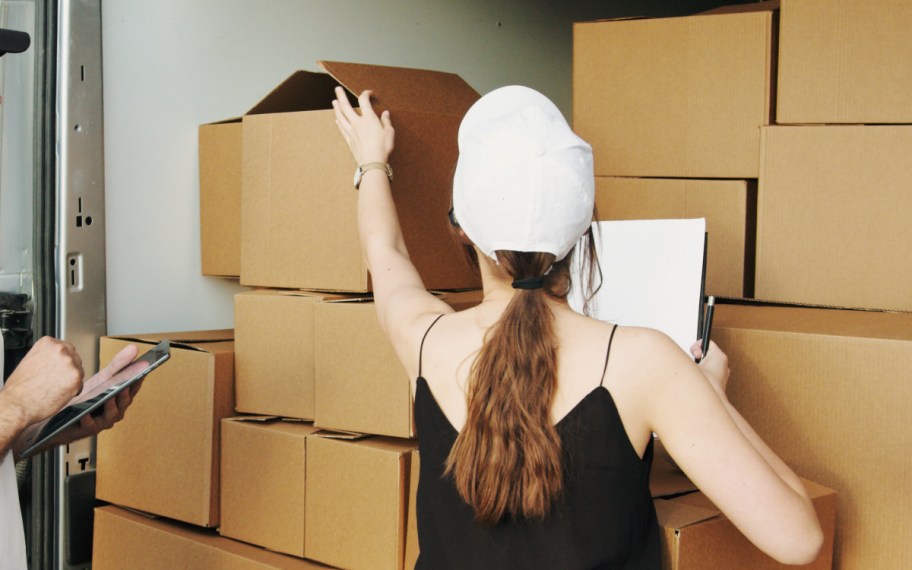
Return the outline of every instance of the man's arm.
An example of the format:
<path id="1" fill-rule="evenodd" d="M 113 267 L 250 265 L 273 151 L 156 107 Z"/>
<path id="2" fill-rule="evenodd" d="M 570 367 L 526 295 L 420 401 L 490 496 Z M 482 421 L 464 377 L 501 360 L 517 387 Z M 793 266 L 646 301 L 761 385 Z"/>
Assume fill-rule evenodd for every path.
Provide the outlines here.
<path id="1" fill-rule="evenodd" d="M 83 373 L 82 362 L 73 345 L 67 342 L 45 336 L 36 342 L 9 377 L 0 394 L 0 458 L 12 448 L 24 429 L 51 416 L 82 390 Z"/>
<path id="2" fill-rule="evenodd" d="M 22 409 L 15 404 L 4 397 L 6 391 L 0 391 L 0 459 L 2 459 L 11 448 L 22 432 L 27 426 L 26 417 Z"/>

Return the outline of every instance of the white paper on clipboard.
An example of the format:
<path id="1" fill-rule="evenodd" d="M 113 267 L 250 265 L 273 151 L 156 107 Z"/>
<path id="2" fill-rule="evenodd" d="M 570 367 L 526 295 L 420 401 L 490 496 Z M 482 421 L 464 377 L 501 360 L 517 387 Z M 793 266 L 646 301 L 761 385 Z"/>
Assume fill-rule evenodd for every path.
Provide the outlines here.
<path id="1" fill-rule="evenodd" d="M 689 354 L 690 347 L 697 338 L 698 323 L 702 302 L 703 269 L 705 234 L 705 218 L 692 219 L 603 221 L 593 223 L 595 243 L 602 274 L 602 286 L 589 304 L 590 316 L 623 326 L 636 326 L 653 328 L 664 332 Z M 571 263 L 573 287 L 568 298 L 571 307 L 578 311 L 582 310 L 581 278 L 584 274 L 577 259 Z"/>

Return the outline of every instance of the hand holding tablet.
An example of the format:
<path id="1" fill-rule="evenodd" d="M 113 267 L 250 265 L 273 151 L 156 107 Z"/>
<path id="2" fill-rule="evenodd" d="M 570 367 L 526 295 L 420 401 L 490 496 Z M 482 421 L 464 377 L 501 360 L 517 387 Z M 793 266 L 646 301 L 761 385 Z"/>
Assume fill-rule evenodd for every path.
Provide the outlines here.
<path id="1" fill-rule="evenodd" d="M 153 370 L 170 358 L 169 341 L 164 340 L 137 359 L 119 363 L 118 359 L 125 351 L 118 354 L 107 367 L 86 382 L 82 392 L 60 411 L 46 420 L 30 426 L 23 434 L 21 441 L 26 449 L 21 454 L 22 459 L 34 454 L 69 427 L 79 424 L 80 420 L 89 413 L 95 416 L 100 415 L 106 402 L 140 381 Z"/>

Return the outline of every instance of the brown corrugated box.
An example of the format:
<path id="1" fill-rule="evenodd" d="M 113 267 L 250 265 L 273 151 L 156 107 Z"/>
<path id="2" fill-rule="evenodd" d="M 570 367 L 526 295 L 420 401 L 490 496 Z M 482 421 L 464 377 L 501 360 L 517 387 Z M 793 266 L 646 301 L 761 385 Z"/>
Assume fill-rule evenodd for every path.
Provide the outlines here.
<path id="1" fill-rule="evenodd" d="M 199 199 L 201 255 L 201 270 L 203 275 L 233 277 L 237 278 L 240 274 L 240 219 L 242 128 L 239 118 L 225 122 L 200 125 L 198 132 L 199 158 Z"/>
<path id="2" fill-rule="evenodd" d="M 596 177 L 596 203 L 600 220 L 660 219 L 705 218 L 708 235 L 706 286 L 706 294 L 711 295 L 735 297 L 751 296 L 753 292 L 756 214 L 756 181 Z"/>
<path id="3" fill-rule="evenodd" d="M 322 564 L 283 555 L 219 536 L 213 530 L 200 528 L 176 522 L 151 518 L 110 505 L 96 508 L 94 515 L 94 536 L 92 568 L 96 570 L 169 569 L 194 570 L 264 570 L 268 569 L 303 570 L 328 568 Z"/>
<path id="4" fill-rule="evenodd" d="M 239 277 L 241 270 L 241 209 L 243 136 L 242 117 L 235 117 L 202 125 L 198 129 L 199 159 L 201 264 L 203 275 L 233 277 Z M 301 101 L 280 94 L 267 96 L 248 111 L 248 115 L 283 113 L 300 110 L 301 105 L 311 104 L 304 93 Z M 334 82 L 325 75 L 319 74 L 325 81 L 324 88 L 331 88 Z"/>
<path id="5" fill-rule="evenodd" d="M 908 452 L 912 447 L 912 433 L 907 429 L 912 398 L 912 318 L 911 314 L 781 307 L 717 305 L 712 337 L 729 357 L 731 372 L 728 390 L 731 401 L 758 433 L 796 472 L 835 490 L 839 494 L 838 523 L 834 558 L 836 568 L 907 568 L 912 560 L 912 517 L 912 495 L 908 490 L 912 461 Z"/>
<path id="6" fill-rule="evenodd" d="M 222 420 L 221 481 L 221 521 L 219 531 L 222 535 L 300 557 L 304 556 L 305 509 L 306 437 L 318 430 L 308 423 L 260 417 L 239 417 Z"/>
<path id="7" fill-rule="evenodd" d="M 909 222 L 912 197 L 912 126 L 778 126 L 763 128 L 763 162 L 758 195 L 756 298 L 813 305 L 912 311 L 912 262 L 912 226 Z"/>
<path id="8" fill-rule="evenodd" d="M 265 100 L 286 99 L 297 102 L 293 112 L 246 115 L 243 121 L 243 155 L 241 284 L 256 286 L 334 291 L 364 292 L 371 289 L 368 273 L 363 263 L 356 222 L 357 193 L 351 182 L 356 165 L 336 126 L 330 104 L 337 80 L 353 93 L 374 89 L 376 109 L 389 109 L 396 127 L 396 150 L 391 159 L 394 176 L 392 190 L 409 255 L 429 289 L 454 289 L 478 287 L 479 280 L 464 261 L 447 223 L 452 173 L 457 157 L 456 134 L 463 115 L 479 95 L 457 75 L 430 71 L 321 61 L 328 74 L 298 71 L 275 89 Z"/>
<path id="9" fill-rule="evenodd" d="M 766 570 L 794 568 L 777 562 L 756 547 L 701 493 L 685 475 L 668 461 L 666 452 L 657 441 L 650 484 L 659 523 L 662 530 L 662 568 L 668 570 L 717 569 Z M 815 561 L 800 568 L 822 570 L 832 569 L 837 497 L 835 492 L 814 482 L 802 479 L 814 505 L 824 533 L 824 542 Z"/>
<path id="10" fill-rule="evenodd" d="M 909 37 L 912 26 L 912 3 L 901 0 L 874 0 L 863 2 L 844 0 L 782 0 L 778 82 L 777 123 L 912 123 L 912 42 Z"/>
<path id="11" fill-rule="evenodd" d="M 219 521 L 219 421 L 234 414 L 233 355 L 232 330 L 219 330 L 101 337 L 99 361 L 106 362 L 126 344 L 152 345 L 163 339 L 172 340 L 170 360 L 147 378 L 125 417 L 115 428 L 99 433 L 97 440 L 97 499 L 203 526 L 216 526 Z"/>
<path id="12" fill-rule="evenodd" d="M 234 299 L 236 408 L 238 412 L 306 419 L 313 419 L 315 411 L 314 364 L 314 305 L 321 298 L 321 294 L 302 291 L 276 290 L 258 290 L 236 294 Z"/>
<path id="13" fill-rule="evenodd" d="M 359 440 L 336 439 L 318 435 L 307 438 L 305 534 L 304 548 L 306 558 L 354 570 L 402 570 L 405 557 L 408 502 L 411 473 L 410 459 L 417 444 L 413 441 L 381 437 L 371 437 Z"/>
<path id="14" fill-rule="evenodd" d="M 412 405 L 409 379 L 389 340 L 380 327 L 373 301 L 367 297 L 327 297 L 314 306 L 316 335 L 315 348 L 316 409 L 315 425 L 325 429 L 408 438 L 413 436 Z M 447 293 L 441 298 L 458 311 L 478 304 L 482 298 L 479 291 L 458 293 Z"/>
<path id="15" fill-rule="evenodd" d="M 759 11 L 658 19 L 621 20 L 578 23 L 574 25 L 573 70 L 573 130 L 593 146 L 596 175 L 708 178 L 756 178 L 759 171 L 759 126 L 771 124 L 775 55 L 776 13 L 765 3 L 756 5 Z"/>

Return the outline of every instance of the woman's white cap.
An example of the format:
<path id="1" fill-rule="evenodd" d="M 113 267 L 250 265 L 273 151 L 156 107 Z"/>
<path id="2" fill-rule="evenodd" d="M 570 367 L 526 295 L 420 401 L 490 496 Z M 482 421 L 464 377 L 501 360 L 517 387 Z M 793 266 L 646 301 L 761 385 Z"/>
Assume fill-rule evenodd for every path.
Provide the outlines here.
<path id="1" fill-rule="evenodd" d="M 547 97 L 532 89 L 520 86 L 509 86 L 497 89 L 480 98 L 469 110 L 461 123 L 458 135 L 459 155 L 453 185 L 453 206 L 455 219 L 467 236 L 483 253 L 495 259 L 497 250 L 548 252 L 560 260 L 572 249 L 591 224 L 594 201 L 594 176 L 591 146 L 573 133 L 560 111 Z"/>

